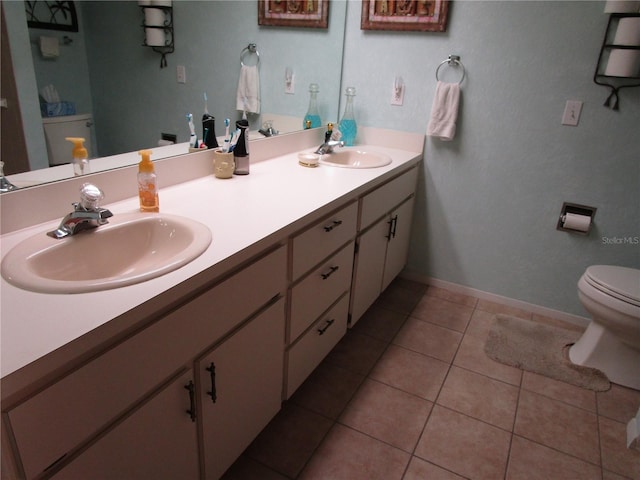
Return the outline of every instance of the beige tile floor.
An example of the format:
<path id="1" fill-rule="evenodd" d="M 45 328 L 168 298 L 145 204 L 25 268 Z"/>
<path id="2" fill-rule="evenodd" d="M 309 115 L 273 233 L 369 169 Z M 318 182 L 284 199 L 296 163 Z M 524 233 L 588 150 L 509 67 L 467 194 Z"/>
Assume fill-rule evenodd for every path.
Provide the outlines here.
<path id="1" fill-rule="evenodd" d="M 333 350 L 227 473 L 224 480 L 349 480 L 558 479 L 603 480 L 640 479 L 640 451 L 625 448 L 625 425 L 640 407 L 640 392 L 615 385 L 607 392 L 597 393 L 494 362 L 483 353 L 484 341 L 495 313 L 506 313 L 543 322 L 555 321 L 494 303 L 403 280 L 396 280 Z"/>

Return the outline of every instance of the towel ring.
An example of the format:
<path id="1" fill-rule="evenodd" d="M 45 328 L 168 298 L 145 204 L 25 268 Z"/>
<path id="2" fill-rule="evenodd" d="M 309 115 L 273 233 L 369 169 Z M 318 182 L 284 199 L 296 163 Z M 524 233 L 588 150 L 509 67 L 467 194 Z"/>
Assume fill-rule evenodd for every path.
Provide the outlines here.
<path id="1" fill-rule="evenodd" d="M 245 66 L 244 61 L 244 56 L 248 54 L 254 54 L 258 57 L 257 58 L 256 66 L 258 66 L 260 62 L 260 55 L 257 49 L 257 45 L 254 43 L 249 43 L 248 46 L 243 49 L 240 56 L 240 60 L 241 66 Z"/>
<path id="2" fill-rule="evenodd" d="M 436 70 L 436 80 L 439 81 L 438 75 L 439 71 L 443 65 L 447 64 L 449 66 L 455 67 L 460 66 L 462 69 L 462 76 L 458 84 L 461 84 L 465 77 L 465 69 L 464 65 L 460 62 L 460 56 L 454 55 L 450 55 L 448 59 L 440 63 Z"/>

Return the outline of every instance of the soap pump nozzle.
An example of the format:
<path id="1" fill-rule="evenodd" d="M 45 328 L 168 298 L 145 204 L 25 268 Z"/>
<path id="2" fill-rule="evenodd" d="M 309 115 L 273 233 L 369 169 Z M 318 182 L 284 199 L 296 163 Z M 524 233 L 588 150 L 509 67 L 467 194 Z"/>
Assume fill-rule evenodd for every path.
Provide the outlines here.
<path id="1" fill-rule="evenodd" d="M 76 176 L 82 175 L 90 173 L 88 158 L 88 152 L 84 146 L 85 138 L 81 137 L 65 137 L 65 140 L 72 142 L 74 145 L 72 152 L 72 159 L 74 174 Z"/>
<path id="2" fill-rule="evenodd" d="M 325 143 L 329 142 L 333 133 L 333 123 L 328 123 L 327 126 L 327 130 L 325 133 Z"/>

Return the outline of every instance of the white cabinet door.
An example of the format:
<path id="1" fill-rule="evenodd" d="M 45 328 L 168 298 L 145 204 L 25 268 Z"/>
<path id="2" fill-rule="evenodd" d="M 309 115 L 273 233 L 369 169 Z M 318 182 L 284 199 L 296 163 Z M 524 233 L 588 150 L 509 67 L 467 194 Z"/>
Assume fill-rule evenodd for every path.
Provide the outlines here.
<path id="1" fill-rule="evenodd" d="M 385 216 L 359 237 L 355 273 L 352 286 L 351 315 L 351 325 L 353 326 L 357 321 L 378 297 L 381 291 L 381 284 L 383 276 L 388 238 L 390 229 L 389 218 Z"/>
<path id="2" fill-rule="evenodd" d="M 193 402 L 190 398 L 189 385 L 193 386 L 193 375 L 191 369 L 170 383 L 157 394 L 99 439 L 78 457 L 52 478 L 73 480 L 82 479 L 136 479 L 151 478 L 195 479 L 199 477 L 196 423 L 191 418 L 187 411 L 191 409 Z"/>
<path id="3" fill-rule="evenodd" d="M 373 303 L 381 293 L 400 272 L 406 263 L 411 229 L 414 200 L 412 196 L 390 213 L 377 222 L 368 230 L 359 236 L 355 270 L 352 287 L 351 314 L 351 327 L 355 324 Z"/>
<path id="4" fill-rule="evenodd" d="M 284 299 L 280 299 L 252 320 L 202 359 L 196 365 L 200 382 L 199 386 L 202 416 L 202 449 L 204 457 L 205 479 L 218 479 L 230 466 L 280 409 L 282 396 L 284 341 L 285 335 Z"/>
<path id="5" fill-rule="evenodd" d="M 384 291 L 394 278 L 399 274 L 406 264 L 408 253 L 413 213 L 414 197 L 411 197 L 390 214 L 391 227 L 390 237 L 387 249 L 385 267 L 381 290 Z"/>

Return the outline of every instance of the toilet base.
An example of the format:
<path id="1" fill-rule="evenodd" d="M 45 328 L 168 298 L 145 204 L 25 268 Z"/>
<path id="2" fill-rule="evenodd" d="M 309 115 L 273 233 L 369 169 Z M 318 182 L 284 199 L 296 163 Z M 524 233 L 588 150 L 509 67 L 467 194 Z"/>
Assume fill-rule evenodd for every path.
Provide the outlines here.
<path id="1" fill-rule="evenodd" d="M 583 335 L 569 350 L 569 358 L 575 364 L 595 368 L 605 373 L 611 382 L 638 390 L 640 390 L 640 351 L 622 342 L 613 334 L 596 322 L 591 321 Z"/>

